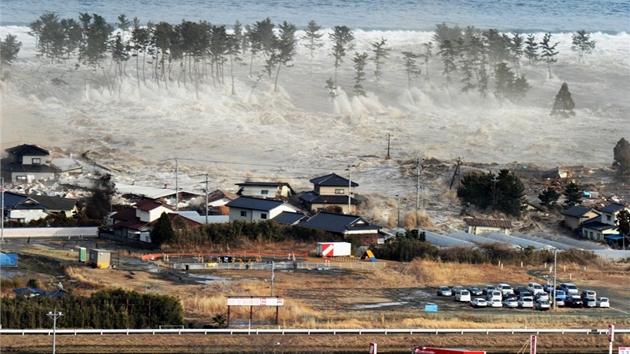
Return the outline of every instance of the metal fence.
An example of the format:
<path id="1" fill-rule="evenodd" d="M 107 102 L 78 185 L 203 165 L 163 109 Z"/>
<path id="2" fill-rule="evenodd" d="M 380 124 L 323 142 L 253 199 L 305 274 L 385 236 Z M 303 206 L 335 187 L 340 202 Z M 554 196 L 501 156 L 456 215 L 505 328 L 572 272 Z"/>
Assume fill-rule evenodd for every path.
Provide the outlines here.
<path id="1" fill-rule="evenodd" d="M 273 262 L 274 269 L 279 270 L 286 270 L 290 269 L 299 270 L 309 270 L 326 271 L 346 269 L 363 270 L 369 270 L 382 269 L 386 267 L 386 262 L 367 262 L 363 261 L 357 262 L 336 262 L 312 263 L 296 261 L 287 261 L 285 262 Z M 217 262 L 207 263 L 172 262 L 171 265 L 173 269 L 187 270 L 200 269 L 247 270 L 271 270 L 272 262 L 235 262 L 221 263 Z"/>

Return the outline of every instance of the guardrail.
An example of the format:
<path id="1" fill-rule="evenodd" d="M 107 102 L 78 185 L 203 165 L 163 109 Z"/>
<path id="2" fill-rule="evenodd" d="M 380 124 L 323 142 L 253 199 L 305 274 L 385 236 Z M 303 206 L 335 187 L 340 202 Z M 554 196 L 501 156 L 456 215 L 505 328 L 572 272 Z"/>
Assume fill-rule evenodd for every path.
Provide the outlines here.
<path id="1" fill-rule="evenodd" d="M 386 267 L 386 262 L 334 263 L 309 263 L 297 261 L 282 261 L 278 262 L 274 262 L 274 269 L 278 270 L 291 269 L 301 269 L 325 271 L 344 269 L 367 270 L 378 269 L 382 269 Z M 263 262 L 240 262 L 220 263 L 216 262 L 206 263 L 196 263 L 174 262 L 169 265 L 174 269 L 186 270 L 195 269 L 236 269 L 267 270 L 271 270 L 271 264 Z"/>
<path id="2" fill-rule="evenodd" d="M 601 335 L 608 335 L 608 329 L 577 329 L 573 328 L 559 329 L 549 329 L 545 328 L 533 329 L 524 328 L 506 329 L 429 329 L 418 328 L 414 329 L 58 329 L 54 331 L 50 329 L 0 329 L 0 335 L 53 335 L 53 331 L 57 335 L 104 335 L 163 334 L 191 334 L 216 335 L 220 334 L 239 335 L 266 335 L 270 334 L 281 335 L 297 334 L 302 335 L 361 335 L 372 334 L 383 335 L 406 334 L 488 334 L 564 334 Z M 630 334 L 630 328 L 615 328 L 615 334 Z"/>

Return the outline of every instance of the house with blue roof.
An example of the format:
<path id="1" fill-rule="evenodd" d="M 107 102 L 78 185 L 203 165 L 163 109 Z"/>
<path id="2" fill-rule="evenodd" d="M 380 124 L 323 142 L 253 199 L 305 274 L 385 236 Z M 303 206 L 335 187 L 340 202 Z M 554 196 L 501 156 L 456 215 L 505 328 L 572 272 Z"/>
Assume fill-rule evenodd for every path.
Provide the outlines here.
<path id="1" fill-rule="evenodd" d="M 353 197 L 353 189 L 360 185 L 334 173 L 326 175 L 314 178 L 310 180 L 314 187 L 313 191 L 306 192 L 299 197 L 306 205 L 309 210 L 313 211 L 330 210 L 330 208 L 339 208 L 343 214 L 349 214 L 356 213 L 356 208 L 361 202 Z"/>
<path id="2" fill-rule="evenodd" d="M 298 212 L 298 208 L 286 202 L 279 200 L 265 199 L 242 196 L 226 204 L 229 209 L 229 218 L 230 222 L 237 220 L 251 222 L 274 219 L 275 217 L 284 212 Z"/>

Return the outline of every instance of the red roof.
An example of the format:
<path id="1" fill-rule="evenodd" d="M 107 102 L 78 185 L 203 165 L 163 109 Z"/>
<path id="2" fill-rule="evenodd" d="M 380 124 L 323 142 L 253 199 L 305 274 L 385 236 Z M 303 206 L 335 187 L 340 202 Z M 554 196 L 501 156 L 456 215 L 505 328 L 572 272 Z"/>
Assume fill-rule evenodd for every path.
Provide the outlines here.
<path id="1" fill-rule="evenodd" d="M 131 207 L 125 207 L 110 217 L 115 220 L 128 221 L 135 220 L 136 218 L 136 209 Z"/>
<path id="2" fill-rule="evenodd" d="M 511 222 L 508 220 L 481 219 L 474 218 L 465 218 L 464 220 L 468 226 L 494 227 L 496 228 L 511 229 L 512 227 Z"/>
<path id="3" fill-rule="evenodd" d="M 177 224 L 174 220 L 179 220 L 184 222 L 187 227 L 196 227 L 202 224 L 198 222 L 176 213 L 168 213 L 167 215 L 172 224 L 174 229 L 176 229 Z M 152 226 L 156 224 L 157 223 L 159 219 L 157 219 L 147 224 L 151 226 Z"/>

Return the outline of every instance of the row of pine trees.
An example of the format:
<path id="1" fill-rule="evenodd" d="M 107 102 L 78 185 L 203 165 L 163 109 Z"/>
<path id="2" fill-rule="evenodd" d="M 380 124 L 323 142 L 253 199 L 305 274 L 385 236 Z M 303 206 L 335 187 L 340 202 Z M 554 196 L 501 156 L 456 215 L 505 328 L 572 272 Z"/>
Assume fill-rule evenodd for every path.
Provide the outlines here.
<path id="1" fill-rule="evenodd" d="M 297 26 L 290 23 L 274 24 L 269 18 L 246 25 L 236 21 L 230 30 L 224 25 L 215 25 L 205 21 L 193 22 L 184 20 L 177 25 L 164 22 L 141 24 L 137 18 L 130 20 L 123 13 L 113 25 L 97 14 L 80 13 L 78 20 L 71 18 L 63 19 L 53 13 L 45 13 L 30 24 L 30 34 L 36 38 L 36 48 L 40 56 L 54 63 L 65 62 L 74 58 L 74 68 L 83 67 L 92 85 L 118 93 L 124 79 L 132 75 L 138 86 L 146 85 L 148 80 L 165 87 L 173 83 L 194 88 L 197 95 L 201 84 L 230 85 L 231 93 L 235 94 L 235 66 L 248 65 L 253 91 L 266 74 L 276 91 L 282 67 L 288 67 L 294 59 L 298 45 L 304 45 L 313 57 L 315 52 L 325 45 L 324 33 L 315 21 L 309 21 L 301 38 L 296 37 Z M 325 87 L 332 98 L 338 94 L 338 70 L 349 60 L 353 66 L 353 93 L 358 96 L 366 96 L 367 67 L 371 64 L 376 84 L 382 79 L 386 61 L 394 57 L 403 61 L 400 70 L 404 70 L 409 89 L 424 69 L 424 80 L 430 80 L 429 63 L 438 59 L 447 86 L 458 80 L 463 93 L 477 91 L 483 98 L 492 93 L 500 100 L 520 101 L 531 87 L 520 71 L 523 59 L 532 65 L 540 61 L 546 64 L 549 74 L 558 54 L 550 32 L 537 40 L 532 33 L 526 36 L 519 32 L 507 34 L 494 29 L 482 30 L 469 26 L 463 29 L 457 26 L 450 27 L 443 23 L 437 25 L 432 41 L 421 44 L 417 50 L 394 53 L 384 37 L 371 43 L 368 51 L 351 53 L 356 45 L 353 31 L 346 26 L 335 26 L 328 35 L 329 54 L 332 59 L 333 76 L 326 80 Z M 595 48 L 595 43 L 585 31 L 577 31 L 572 38 L 572 50 L 577 51 L 580 61 Z M 15 40 L 15 36 L 8 35 L 4 41 L 0 41 L 0 47 L 5 53 L 3 63 L 14 61 L 21 44 Z M 130 60 L 134 65 L 133 73 L 126 72 Z M 56 78 L 55 83 L 61 85 L 66 82 Z M 260 71 L 253 71 L 259 65 Z"/>

